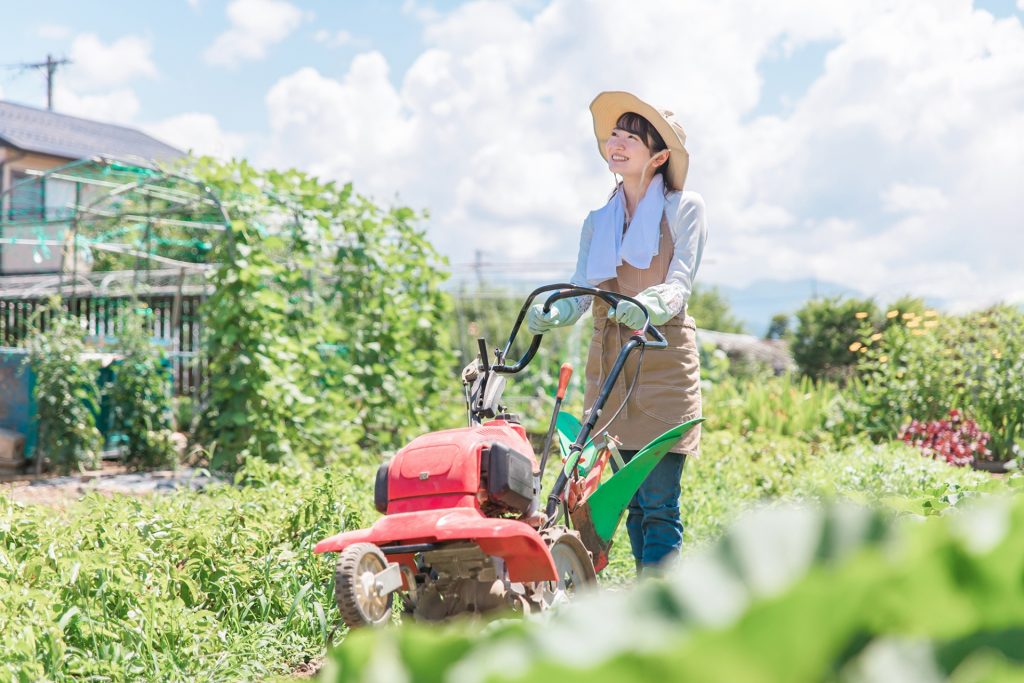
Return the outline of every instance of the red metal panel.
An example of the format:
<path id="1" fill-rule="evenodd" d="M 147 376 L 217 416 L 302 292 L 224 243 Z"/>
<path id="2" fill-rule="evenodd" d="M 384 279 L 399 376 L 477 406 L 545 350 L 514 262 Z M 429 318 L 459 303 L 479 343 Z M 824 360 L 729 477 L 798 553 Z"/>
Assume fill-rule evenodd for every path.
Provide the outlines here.
<path id="1" fill-rule="evenodd" d="M 552 559 L 538 532 L 532 527 L 518 520 L 484 517 L 476 508 L 462 508 L 411 512 L 384 516 L 370 528 L 345 532 L 319 542 L 314 549 L 315 553 L 338 552 L 355 543 L 368 542 L 378 545 L 446 542 L 463 540 L 476 542 L 486 554 L 502 558 L 506 563 L 511 581 L 532 581 L 555 580 L 557 575 Z"/>
<path id="2" fill-rule="evenodd" d="M 389 513 L 419 509 L 432 509 L 453 503 L 440 502 L 432 499 L 441 496 L 475 496 L 480 488 L 480 453 L 485 445 L 496 442 L 503 443 L 533 460 L 535 471 L 537 466 L 532 448 L 521 425 L 495 420 L 482 426 L 439 431 L 423 435 L 415 439 L 397 453 L 389 468 L 388 483 Z M 466 505 L 465 500 L 453 504 Z"/>

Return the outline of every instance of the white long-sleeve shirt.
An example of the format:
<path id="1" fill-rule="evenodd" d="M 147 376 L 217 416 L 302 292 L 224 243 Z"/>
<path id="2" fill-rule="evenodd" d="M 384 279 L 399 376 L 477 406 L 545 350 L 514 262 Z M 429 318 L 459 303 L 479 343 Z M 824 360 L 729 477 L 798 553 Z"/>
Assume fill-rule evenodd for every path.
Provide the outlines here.
<path id="1" fill-rule="evenodd" d="M 692 293 L 694 279 L 700 264 L 707 237 L 707 227 L 704 198 L 694 191 L 672 191 L 665 198 L 665 212 L 674 244 L 674 253 L 664 283 L 652 287 L 666 305 L 672 318 L 684 310 Z M 570 281 L 574 285 L 589 287 L 587 279 L 587 265 L 594 229 L 591 212 L 584 221 L 581 234 L 576 270 Z M 591 297 L 576 297 L 575 302 L 581 313 L 590 307 Z"/>

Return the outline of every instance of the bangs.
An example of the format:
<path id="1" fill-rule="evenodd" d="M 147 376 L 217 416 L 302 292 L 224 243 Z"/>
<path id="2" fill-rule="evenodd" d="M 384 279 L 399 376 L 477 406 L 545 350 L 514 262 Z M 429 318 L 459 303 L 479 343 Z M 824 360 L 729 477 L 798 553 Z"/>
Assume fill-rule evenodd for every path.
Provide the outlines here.
<path id="1" fill-rule="evenodd" d="M 637 136 L 641 138 L 652 152 L 657 152 L 667 148 L 667 146 L 662 137 L 655 127 L 644 117 L 634 112 L 625 112 L 617 120 L 615 127 Z"/>

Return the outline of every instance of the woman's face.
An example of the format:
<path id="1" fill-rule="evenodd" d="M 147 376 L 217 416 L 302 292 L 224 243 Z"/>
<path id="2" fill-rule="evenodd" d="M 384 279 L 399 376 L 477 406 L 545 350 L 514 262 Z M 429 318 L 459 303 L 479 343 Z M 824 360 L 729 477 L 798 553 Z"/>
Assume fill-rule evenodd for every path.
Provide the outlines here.
<path id="1" fill-rule="evenodd" d="M 605 143 L 605 150 L 609 168 L 612 172 L 625 177 L 640 177 L 651 160 L 652 154 L 643 140 L 635 134 L 619 128 L 614 128 Z M 649 176 L 653 168 L 648 170 Z"/>

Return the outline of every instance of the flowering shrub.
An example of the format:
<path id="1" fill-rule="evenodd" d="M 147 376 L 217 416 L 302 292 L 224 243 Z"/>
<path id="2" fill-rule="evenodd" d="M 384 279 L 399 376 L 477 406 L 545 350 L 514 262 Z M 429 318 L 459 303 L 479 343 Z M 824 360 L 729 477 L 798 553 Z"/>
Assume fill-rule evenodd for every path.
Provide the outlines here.
<path id="1" fill-rule="evenodd" d="M 911 311 L 897 315 L 900 322 L 853 343 L 860 358 L 856 376 L 844 389 L 834 424 L 838 435 L 865 433 L 877 440 L 887 440 L 913 417 L 922 420 L 942 420 L 952 405 L 969 414 L 990 437 L 988 444 L 994 460 L 1003 461 L 1013 459 L 1024 439 L 1024 355 L 1024 311 L 1010 306 L 999 306 L 961 316 L 941 315 L 931 311 L 919 315 Z"/>
<path id="2" fill-rule="evenodd" d="M 959 411 L 954 409 L 950 411 L 947 419 L 925 422 L 913 420 L 901 429 L 899 436 L 903 441 L 918 448 L 927 456 L 938 459 L 944 459 L 951 464 L 959 466 L 967 465 L 980 458 L 986 458 L 992 454 L 986 447 L 990 434 L 980 430 L 974 420 L 964 418 Z"/>

